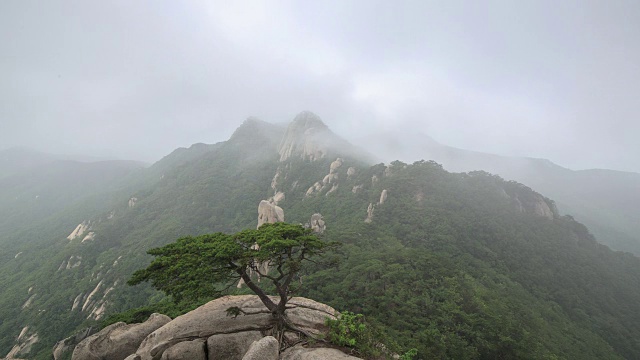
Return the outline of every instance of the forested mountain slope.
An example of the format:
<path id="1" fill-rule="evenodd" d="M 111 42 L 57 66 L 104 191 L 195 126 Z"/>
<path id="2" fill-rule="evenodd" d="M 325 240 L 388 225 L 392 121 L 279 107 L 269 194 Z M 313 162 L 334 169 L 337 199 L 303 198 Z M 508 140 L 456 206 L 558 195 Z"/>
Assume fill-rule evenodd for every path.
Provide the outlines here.
<path id="1" fill-rule="evenodd" d="M 372 150 L 381 160 L 390 161 L 398 159 L 411 162 L 422 159 L 430 159 L 442 164 L 447 171 L 462 172 L 482 170 L 499 175 L 505 179 L 518 181 L 554 199 L 561 213 L 571 215 L 588 226 L 601 243 L 608 245 L 615 249 L 640 254 L 640 224 L 637 220 L 637 214 L 640 214 L 640 174 L 628 172 L 598 169 L 574 171 L 555 164 L 548 160 L 542 159 L 499 156 L 491 154 L 460 149 L 441 144 L 423 134 L 415 133 L 386 133 L 359 140 L 363 143 L 370 144 Z"/>
<path id="2" fill-rule="evenodd" d="M 581 359 L 640 358 L 640 314 L 640 261 L 634 255 L 613 251 L 597 242 L 584 225 L 558 213 L 553 201 L 523 185 L 482 172 L 450 173 L 433 161 L 373 165 L 359 158 L 363 152 L 335 136 L 314 114 L 301 113 L 287 129 L 253 119 L 245 122 L 228 141 L 211 146 L 186 149 L 128 179 L 128 185 L 114 189 L 106 202 L 74 205 L 100 210 L 52 232 L 38 227 L 38 247 L 27 247 L 19 257 L 3 253 L 0 272 L 0 352 L 36 359 L 48 359 L 53 344 L 76 330 L 104 319 L 107 315 L 161 300 L 162 296 L 148 287 L 129 288 L 125 283 L 132 273 L 151 261 L 145 250 L 175 241 L 178 237 L 219 231 L 232 232 L 255 227 L 257 223 L 283 220 L 322 229 L 324 238 L 344 243 L 333 267 L 318 266 L 307 270 L 303 278 L 301 294 L 338 308 L 362 313 L 382 326 L 401 348 L 417 347 L 420 358 L 481 359 L 514 358 Z"/>
<path id="3" fill-rule="evenodd" d="M 110 193 L 123 184 L 123 180 L 144 168 L 140 163 L 129 161 L 105 161 L 90 163 L 71 161 L 56 160 L 37 167 L 31 167 L 24 171 L 0 179 L 0 244 L 12 241 L 10 235 L 21 229 L 28 229 L 37 222 L 59 212 L 89 196 L 94 196 L 101 193 Z"/>

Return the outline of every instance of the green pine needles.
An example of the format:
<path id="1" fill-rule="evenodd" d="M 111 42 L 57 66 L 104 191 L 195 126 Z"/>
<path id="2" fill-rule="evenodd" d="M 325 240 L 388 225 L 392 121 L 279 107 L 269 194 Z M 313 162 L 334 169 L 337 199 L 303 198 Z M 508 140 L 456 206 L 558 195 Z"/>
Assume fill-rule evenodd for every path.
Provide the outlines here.
<path id="1" fill-rule="evenodd" d="M 262 225 L 258 230 L 246 230 L 233 234 L 216 233 L 194 237 L 188 236 L 162 247 L 149 250 L 148 253 L 156 257 L 147 268 L 136 271 L 128 282 L 129 286 L 148 281 L 156 288 L 173 297 L 176 302 L 187 298 L 194 299 L 219 296 L 227 289 L 242 280 L 260 299 L 276 318 L 283 318 L 287 303 L 295 289 L 294 285 L 304 264 L 338 246 L 339 242 L 323 242 L 316 234 L 300 225 L 280 223 Z M 275 287 L 279 302 L 274 302 L 260 285 L 254 282 L 255 274 Z"/>

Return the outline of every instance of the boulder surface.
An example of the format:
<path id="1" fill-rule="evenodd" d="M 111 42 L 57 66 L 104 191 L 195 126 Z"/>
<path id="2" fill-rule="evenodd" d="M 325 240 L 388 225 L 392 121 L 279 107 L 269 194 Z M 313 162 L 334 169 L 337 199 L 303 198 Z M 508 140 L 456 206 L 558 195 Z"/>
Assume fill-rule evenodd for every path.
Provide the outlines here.
<path id="1" fill-rule="evenodd" d="M 137 324 L 126 324 L 122 322 L 116 323 L 108 326 L 99 332 L 81 341 L 75 348 L 72 356 L 72 360 L 121 360 L 134 353 L 145 337 L 157 329 L 170 322 L 171 320 L 168 316 L 160 314 L 152 314 L 146 322 Z"/>

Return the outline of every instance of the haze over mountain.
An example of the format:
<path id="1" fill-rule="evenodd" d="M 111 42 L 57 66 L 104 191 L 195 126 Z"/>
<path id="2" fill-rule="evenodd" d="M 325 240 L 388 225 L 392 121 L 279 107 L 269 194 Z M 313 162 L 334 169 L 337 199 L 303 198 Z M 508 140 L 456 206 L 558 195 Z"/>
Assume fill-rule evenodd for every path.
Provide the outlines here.
<path id="1" fill-rule="evenodd" d="M 272 124 L 293 118 L 300 109 L 311 109 L 319 113 L 333 129 L 349 140 L 374 132 L 406 128 L 425 133 L 450 146 L 503 155 L 545 158 L 573 170 L 600 168 L 640 172 L 639 119 L 640 75 L 636 65 L 640 62 L 640 3 L 633 1 L 608 2 L 585 0 L 579 5 L 548 0 L 507 2 L 458 0 L 443 2 L 406 1 L 401 4 L 357 0 L 332 3 L 194 1 L 153 4 L 112 2 L 10 1 L 0 2 L 0 42 L 4 45 L 1 66 L 0 149 L 21 145 L 51 153 L 80 153 L 103 157 L 154 162 L 175 149 L 200 142 L 213 143 L 226 140 L 245 118 L 256 114 Z"/>
<path id="2" fill-rule="evenodd" d="M 377 155 L 377 161 L 390 162 L 396 160 L 411 162 L 424 159 L 430 159 L 442 164 L 450 172 L 466 172 L 481 170 L 499 175 L 506 180 L 518 181 L 554 199 L 561 213 L 571 215 L 588 226 L 596 235 L 599 241 L 616 249 L 640 254 L 640 225 L 637 220 L 637 214 L 640 214 L 640 173 L 626 172 L 602 169 L 594 169 L 574 171 L 560 166 L 547 159 L 539 159 L 520 157 L 508 157 L 460 149 L 441 144 L 425 134 L 406 131 L 388 131 L 359 139 L 356 143 Z"/>
<path id="3" fill-rule="evenodd" d="M 0 210 L 22 221 L 0 221 L 0 353 L 31 359 L 49 359 L 55 342 L 89 326 L 98 326 L 108 315 L 142 306 L 141 313 L 170 310 L 174 316 L 209 299 L 205 298 L 172 305 L 160 294 L 147 287 L 131 288 L 124 284 L 132 272 L 150 261 L 145 250 L 166 244 L 182 236 L 221 231 L 231 233 L 264 223 L 280 221 L 307 224 L 328 239 L 344 243 L 333 267 L 314 266 L 305 272 L 301 294 L 343 310 L 359 312 L 380 323 L 393 342 L 404 348 L 416 347 L 421 357 L 451 359 L 556 357 L 570 359 L 635 358 L 640 355 L 640 347 L 632 340 L 640 336 L 640 282 L 640 259 L 632 254 L 613 251 L 598 242 L 584 225 L 558 212 L 553 200 L 527 186 L 483 172 L 449 173 L 433 161 L 371 165 L 371 161 L 361 158 L 363 151 L 335 135 L 314 113 L 302 112 L 286 127 L 252 119 L 245 120 L 227 141 L 211 145 L 199 144 L 174 151 L 149 168 L 119 162 L 75 163 L 73 171 L 55 162 L 1 179 L 8 195 L 19 194 L 19 198 L 0 195 Z M 60 200 L 45 208 L 37 193 Z M 50 167 L 62 176 L 53 183 Z M 83 170 L 87 180 L 74 184 Z"/>
<path id="4" fill-rule="evenodd" d="M 120 318 L 133 323 L 155 311 L 177 316 L 211 299 L 209 294 L 177 302 L 147 285 L 131 288 L 125 284 L 133 272 L 151 261 L 146 251 L 183 237 L 218 232 L 233 233 L 268 222 L 284 221 L 309 226 L 324 239 L 343 243 L 328 265 L 315 264 L 303 271 L 299 295 L 363 315 L 379 326 L 393 352 L 417 348 L 419 359 L 640 359 L 640 70 L 640 1 L 584 0 L 580 2 L 467 0 L 386 2 L 365 0 L 323 2 L 221 1 L 157 2 L 5 0 L 0 2 L 0 261 L 0 358 L 49 360 L 56 341 L 83 336 Z M 246 294 L 246 289 L 228 288 L 227 294 Z"/>

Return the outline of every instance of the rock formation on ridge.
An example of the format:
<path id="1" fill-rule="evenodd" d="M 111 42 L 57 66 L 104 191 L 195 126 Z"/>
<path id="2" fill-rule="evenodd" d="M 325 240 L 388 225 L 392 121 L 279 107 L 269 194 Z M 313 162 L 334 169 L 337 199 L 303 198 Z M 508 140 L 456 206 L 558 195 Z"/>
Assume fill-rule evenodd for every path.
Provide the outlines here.
<path id="1" fill-rule="evenodd" d="M 299 345 L 289 348 L 278 355 L 278 343 L 271 336 L 274 332 L 275 323 L 273 317 L 256 295 L 242 295 L 240 296 L 225 296 L 214 300 L 188 313 L 169 321 L 165 315 L 154 314 L 145 323 L 128 325 L 118 323 L 111 325 L 82 341 L 73 352 L 72 360 L 114 360 L 118 359 L 145 360 L 226 359 L 230 360 L 281 359 L 316 359 L 320 360 L 339 359 L 357 359 L 334 349 L 319 350 L 322 348 L 308 349 Z M 288 302 L 287 318 L 295 327 L 315 336 L 324 336 L 329 329 L 324 323 L 326 318 L 335 319 L 338 314 L 336 310 L 326 305 L 305 298 L 295 297 Z M 299 338 L 299 334 L 292 331 L 285 333 L 285 338 L 295 341 Z M 228 314 L 227 309 L 236 307 L 241 310 L 239 315 L 234 317 Z"/>

